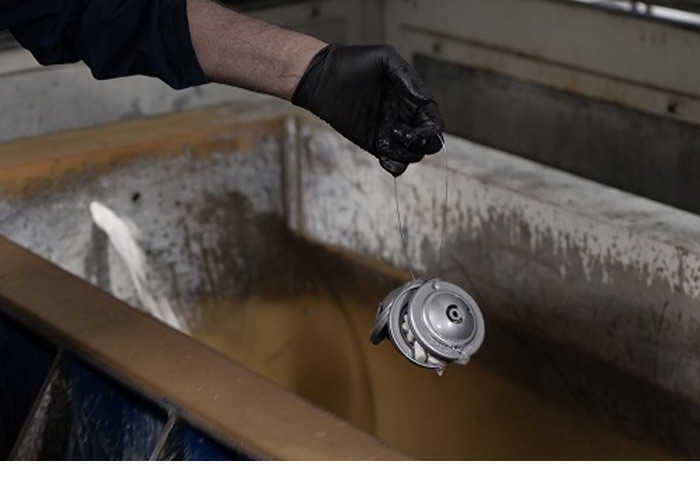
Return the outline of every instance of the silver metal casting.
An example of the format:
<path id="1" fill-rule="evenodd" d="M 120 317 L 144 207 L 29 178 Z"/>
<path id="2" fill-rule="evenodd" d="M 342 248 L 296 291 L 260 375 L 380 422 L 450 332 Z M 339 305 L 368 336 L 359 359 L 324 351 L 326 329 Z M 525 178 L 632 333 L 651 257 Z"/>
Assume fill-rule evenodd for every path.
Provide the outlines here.
<path id="1" fill-rule="evenodd" d="M 414 280 L 394 290 L 380 303 L 373 328 L 370 334 L 370 341 L 374 344 L 378 344 L 388 337 L 402 355 L 418 366 L 435 369 L 440 373 L 451 363 L 466 364 L 482 344 L 485 334 L 485 325 L 483 316 L 477 304 L 469 294 L 457 286 L 441 279 L 437 278 L 429 280 Z"/>

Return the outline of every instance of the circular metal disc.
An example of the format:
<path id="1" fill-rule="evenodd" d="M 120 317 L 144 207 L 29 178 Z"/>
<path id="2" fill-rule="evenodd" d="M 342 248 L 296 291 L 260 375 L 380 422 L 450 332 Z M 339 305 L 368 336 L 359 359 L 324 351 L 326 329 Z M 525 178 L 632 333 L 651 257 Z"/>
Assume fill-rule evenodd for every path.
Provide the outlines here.
<path id="1" fill-rule="evenodd" d="M 436 357 L 454 362 L 467 358 L 480 347 L 484 334 L 484 326 L 483 317 L 474 299 L 466 292 L 455 285 L 440 279 L 434 279 L 427 282 L 417 290 L 408 309 L 411 326 L 418 340 Z"/>
<path id="2" fill-rule="evenodd" d="M 395 347 L 403 356 L 418 366 L 441 370 L 446 364 L 454 362 L 466 364 L 472 354 L 478 350 L 484 339 L 485 327 L 482 313 L 473 298 L 466 292 L 453 284 L 437 278 L 428 281 L 416 280 L 394 290 L 380 303 L 373 328 L 370 334 L 370 339 L 375 345 L 388 336 Z"/>

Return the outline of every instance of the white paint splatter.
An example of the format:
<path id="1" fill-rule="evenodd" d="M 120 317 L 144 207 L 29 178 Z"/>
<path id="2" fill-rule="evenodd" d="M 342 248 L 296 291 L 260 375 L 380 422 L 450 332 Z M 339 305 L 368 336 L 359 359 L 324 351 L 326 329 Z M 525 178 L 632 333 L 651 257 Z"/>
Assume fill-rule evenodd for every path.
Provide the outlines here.
<path id="1" fill-rule="evenodd" d="M 162 296 L 155 297 L 149 289 L 147 277 L 147 266 L 145 256 L 137 241 L 139 234 L 138 229 L 128 221 L 121 218 L 108 207 L 97 201 L 92 201 L 89 206 L 93 222 L 106 233 L 112 246 L 123 262 L 127 270 L 138 297 L 144 309 L 152 315 L 167 324 L 183 333 L 187 333 L 186 327 L 166 298 Z"/>

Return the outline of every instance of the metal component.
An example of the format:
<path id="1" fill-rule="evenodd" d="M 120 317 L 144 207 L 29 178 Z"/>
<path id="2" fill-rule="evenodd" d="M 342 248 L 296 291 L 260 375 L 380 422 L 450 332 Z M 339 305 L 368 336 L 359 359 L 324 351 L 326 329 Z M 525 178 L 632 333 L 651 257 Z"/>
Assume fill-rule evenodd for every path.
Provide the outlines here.
<path id="1" fill-rule="evenodd" d="M 380 304 L 377 313 L 374 326 L 370 334 L 370 339 L 373 344 L 378 344 L 387 337 L 388 331 L 384 328 L 387 324 L 389 320 L 389 316 L 398 297 L 420 286 L 420 281 L 416 280 L 408 283 L 401 287 L 391 291 Z"/>
<path id="2" fill-rule="evenodd" d="M 400 353 L 412 362 L 422 367 L 436 369 L 440 373 L 449 363 L 466 364 L 482 344 L 485 334 L 485 325 L 482 313 L 473 298 L 466 292 L 452 283 L 437 278 L 429 280 L 416 280 L 394 290 L 380 303 L 374 325 L 369 338 L 374 345 L 388 337 Z"/>

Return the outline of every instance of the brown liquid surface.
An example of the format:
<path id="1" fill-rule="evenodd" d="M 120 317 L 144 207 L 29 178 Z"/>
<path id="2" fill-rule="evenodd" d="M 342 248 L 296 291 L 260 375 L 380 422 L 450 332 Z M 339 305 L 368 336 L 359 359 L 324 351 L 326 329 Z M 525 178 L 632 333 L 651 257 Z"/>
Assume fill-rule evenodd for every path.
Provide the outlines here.
<path id="1" fill-rule="evenodd" d="M 420 459 L 477 459 L 526 460 L 549 459 L 668 459 L 673 457 L 657 447 L 631 438 L 589 417 L 541 396 L 480 362 L 478 352 L 467 366 L 448 366 L 442 378 L 433 371 L 417 367 L 401 356 L 388 341 L 374 347 L 368 340 L 378 302 L 391 288 L 371 285 L 365 294 L 342 270 L 336 277 L 334 265 L 321 265 L 317 253 L 311 252 L 308 258 L 295 259 L 306 281 L 287 295 L 259 293 L 238 299 L 211 301 L 201 306 L 201 322 L 193 334 L 205 343 L 245 366 L 371 433 L 393 447 Z"/>

